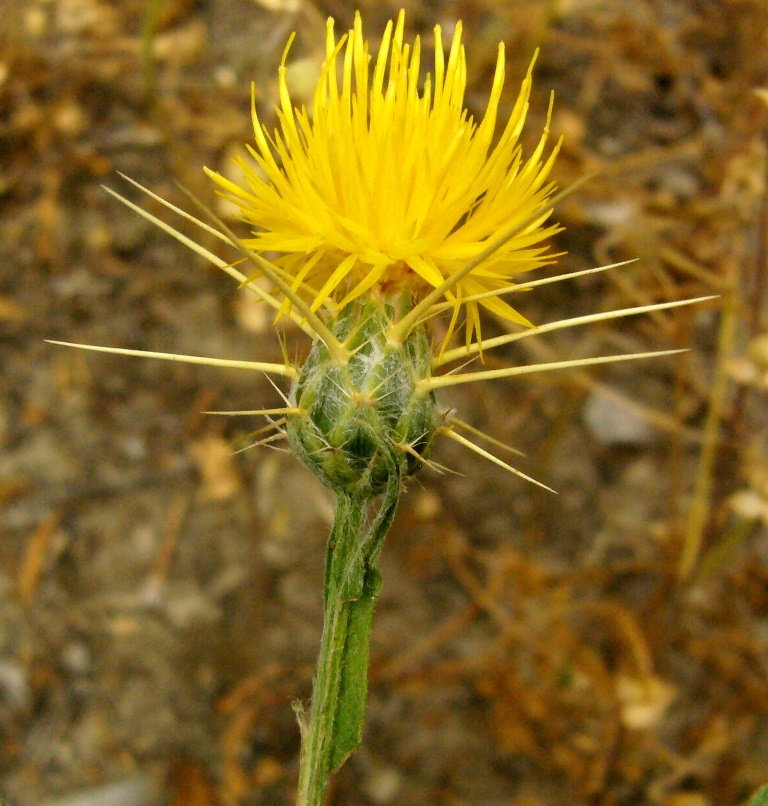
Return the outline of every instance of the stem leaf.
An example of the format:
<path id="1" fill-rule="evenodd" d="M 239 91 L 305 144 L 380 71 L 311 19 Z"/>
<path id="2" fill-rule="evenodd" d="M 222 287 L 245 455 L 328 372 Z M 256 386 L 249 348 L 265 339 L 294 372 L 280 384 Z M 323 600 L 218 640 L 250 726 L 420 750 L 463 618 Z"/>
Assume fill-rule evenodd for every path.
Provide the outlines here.
<path id="1" fill-rule="evenodd" d="M 349 609 L 348 631 L 342 652 L 338 707 L 335 719 L 333 748 L 331 752 L 329 773 L 334 773 L 361 744 L 367 701 L 369 650 L 373 612 L 382 581 L 378 570 L 371 565 L 366 574 L 362 594 L 359 598 L 346 604 Z"/>

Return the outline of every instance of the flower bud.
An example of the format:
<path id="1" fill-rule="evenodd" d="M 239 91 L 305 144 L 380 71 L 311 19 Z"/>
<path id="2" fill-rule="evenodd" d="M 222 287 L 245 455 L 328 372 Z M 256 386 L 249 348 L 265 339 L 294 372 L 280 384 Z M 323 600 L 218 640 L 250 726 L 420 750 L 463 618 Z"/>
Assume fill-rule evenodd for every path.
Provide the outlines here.
<path id="1" fill-rule="evenodd" d="M 433 394 L 415 394 L 415 383 L 429 375 L 431 352 L 425 328 L 421 325 L 414 328 L 402 345 L 389 345 L 384 334 L 397 312 L 393 305 L 371 298 L 349 304 L 334 325 L 333 333 L 352 354 L 344 366 L 333 360 L 322 340 L 315 341 L 291 394 L 291 403 L 300 411 L 288 419 L 287 429 L 289 442 L 306 466 L 327 486 L 337 491 L 353 492 L 364 485 L 375 493 L 383 492 L 392 472 L 404 477 L 417 472 L 434 435 L 437 423 L 436 403 Z"/>

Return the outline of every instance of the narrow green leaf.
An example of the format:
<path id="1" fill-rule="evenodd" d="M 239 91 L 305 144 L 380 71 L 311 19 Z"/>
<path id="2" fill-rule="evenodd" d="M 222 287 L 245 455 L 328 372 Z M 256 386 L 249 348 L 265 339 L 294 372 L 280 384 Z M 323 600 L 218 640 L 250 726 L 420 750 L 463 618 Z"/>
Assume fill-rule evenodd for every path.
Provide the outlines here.
<path id="1" fill-rule="evenodd" d="M 768 785 L 767 785 L 760 788 L 753 796 L 750 802 L 750 806 L 768 806 Z"/>
<path id="2" fill-rule="evenodd" d="M 356 600 L 348 602 L 345 606 L 350 608 L 347 638 L 343 651 L 338 707 L 334 722 L 334 742 L 330 760 L 330 773 L 335 772 L 359 746 L 362 738 L 366 710 L 370 636 L 374 608 L 382 582 L 380 572 L 372 566 L 366 575 L 362 596 Z"/>

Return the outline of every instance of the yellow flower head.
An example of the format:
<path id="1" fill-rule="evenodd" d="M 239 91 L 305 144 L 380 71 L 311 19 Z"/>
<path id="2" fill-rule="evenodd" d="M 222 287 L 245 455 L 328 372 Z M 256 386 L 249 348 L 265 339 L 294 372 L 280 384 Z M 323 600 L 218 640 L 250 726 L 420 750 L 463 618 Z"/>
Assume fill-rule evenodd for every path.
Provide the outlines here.
<path id="1" fill-rule="evenodd" d="M 519 476 L 527 477 L 456 431 L 483 436 L 467 423 L 439 413 L 435 393 L 442 388 L 533 373 L 646 358 L 679 351 L 643 352 L 468 371 L 440 369 L 530 336 L 690 304 L 707 298 L 657 303 L 559 320 L 480 340 L 479 305 L 508 320 L 528 324 L 501 296 L 520 287 L 512 279 L 553 259 L 541 242 L 559 228 L 547 222 L 553 206 L 581 183 L 555 195 L 548 178 L 558 147 L 545 157 L 547 127 L 532 155 L 524 161 L 517 141 L 526 117 L 531 84 L 530 69 L 508 120 L 497 139 L 494 131 L 504 80 L 504 48 L 500 46 L 488 107 L 478 124 L 463 107 L 467 66 L 458 23 L 446 62 L 439 25 L 435 30 L 435 71 L 420 84 L 420 40 L 405 45 L 403 13 L 387 26 L 370 76 L 369 50 L 358 14 L 353 29 L 337 43 L 331 19 L 327 24 L 326 56 L 310 113 L 292 106 L 286 80 L 287 46 L 279 72 L 278 129 L 271 136 L 252 109 L 256 141 L 250 152 L 257 165 L 241 160 L 247 188 L 207 171 L 254 230 L 245 242 L 189 193 L 213 227 L 126 177 L 132 184 L 162 206 L 228 244 L 273 285 L 269 291 L 185 233 L 107 187 L 110 194 L 248 288 L 280 314 L 285 312 L 314 342 L 303 364 L 236 360 L 57 342 L 94 351 L 245 369 L 280 376 L 292 382 L 283 407 L 220 414 L 262 415 L 270 419 L 268 443 L 284 432 L 298 455 L 327 485 L 347 493 L 390 491 L 420 466 L 435 434 L 445 435 Z M 426 321 L 447 308 L 454 312 L 442 348 L 434 355 Z M 527 281 L 527 289 L 625 265 L 620 263 Z M 462 310 L 466 312 L 466 345 L 447 346 Z"/>
<path id="2" fill-rule="evenodd" d="M 509 118 L 496 144 L 492 145 L 505 73 L 503 43 L 499 47 L 495 74 L 485 115 L 478 124 L 464 107 L 466 65 L 460 22 L 456 26 L 446 64 L 440 26 L 435 27 L 435 67 L 420 87 L 420 39 L 405 44 L 403 11 L 394 26 L 388 22 L 373 68 L 359 13 L 351 30 L 337 42 L 332 18 L 327 22 L 326 55 L 311 111 L 293 106 L 286 81 L 287 46 L 279 72 L 279 127 L 272 137 L 252 109 L 256 146 L 248 149 L 261 170 L 241 159 L 247 189 L 216 173 L 208 172 L 255 230 L 245 244 L 256 253 L 279 253 L 275 261 L 287 282 L 317 310 L 330 299 L 340 308 L 365 293 L 391 293 L 408 286 L 417 300 L 441 284 L 486 249 L 501 232 L 527 222 L 521 230 L 445 294 L 454 309 L 452 328 L 461 305 L 466 307 L 468 341 L 479 329 L 478 302 L 502 317 L 525 325 L 529 322 L 494 293 L 509 288 L 513 277 L 549 262 L 542 241 L 558 230 L 554 225 L 544 226 L 551 210 L 536 216 L 554 189 L 547 179 L 558 147 L 545 159 L 546 129 L 532 155 L 524 161 L 518 139 L 526 117 L 531 86 L 530 69 Z"/>

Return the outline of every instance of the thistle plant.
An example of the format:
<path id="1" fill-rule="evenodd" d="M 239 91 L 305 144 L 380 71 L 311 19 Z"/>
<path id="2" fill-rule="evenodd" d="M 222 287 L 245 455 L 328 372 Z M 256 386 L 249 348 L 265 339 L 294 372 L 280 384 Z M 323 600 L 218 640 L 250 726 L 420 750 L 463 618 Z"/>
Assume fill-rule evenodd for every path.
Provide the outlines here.
<path id="1" fill-rule="evenodd" d="M 554 205 L 577 186 L 556 194 L 550 175 L 560 143 L 548 149 L 549 123 L 527 159 L 518 141 L 528 110 L 533 63 L 505 125 L 496 126 L 505 75 L 504 46 L 500 45 L 487 108 L 479 123 L 465 109 L 466 65 L 461 23 L 457 24 L 445 59 L 440 26 L 435 27 L 434 68 L 420 85 L 421 41 L 404 42 L 404 12 L 386 27 L 374 60 L 357 14 L 353 29 L 337 40 L 332 19 L 327 20 L 326 55 L 311 111 L 293 106 L 286 77 L 289 40 L 279 70 L 278 128 L 272 132 L 259 120 L 252 90 L 253 145 L 247 147 L 251 158 L 239 160 L 243 186 L 207 169 L 219 192 L 233 203 L 252 231 L 240 238 L 207 207 L 188 194 L 199 213 L 194 216 L 133 182 L 141 191 L 225 244 L 232 251 L 226 260 L 108 188 L 109 193 L 225 272 L 306 333 L 312 343 L 304 364 L 240 361 L 57 342 L 90 350 L 245 369 L 285 378 L 284 406 L 221 414 L 263 415 L 276 436 L 284 436 L 295 454 L 336 497 L 335 518 L 327 546 L 324 586 L 324 623 L 309 712 L 296 705 L 301 734 L 298 806 L 322 805 L 329 777 L 359 745 L 363 731 L 371 619 L 381 580 L 375 564 L 407 479 L 425 465 L 435 466 L 428 453 L 437 436 L 454 440 L 514 474 L 534 481 L 471 439 L 485 436 L 440 407 L 436 394 L 444 387 L 559 369 L 671 354 L 671 350 L 469 371 L 465 366 L 493 349 L 533 335 L 695 302 L 690 300 L 635 307 L 534 326 L 508 302 L 517 293 L 625 264 L 526 280 L 527 274 L 555 261 L 545 242 L 559 229 L 551 220 Z M 484 310 L 515 326 L 509 334 L 483 339 L 480 313 Z M 442 316 L 446 323 L 441 340 L 435 339 L 433 325 Z"/>

